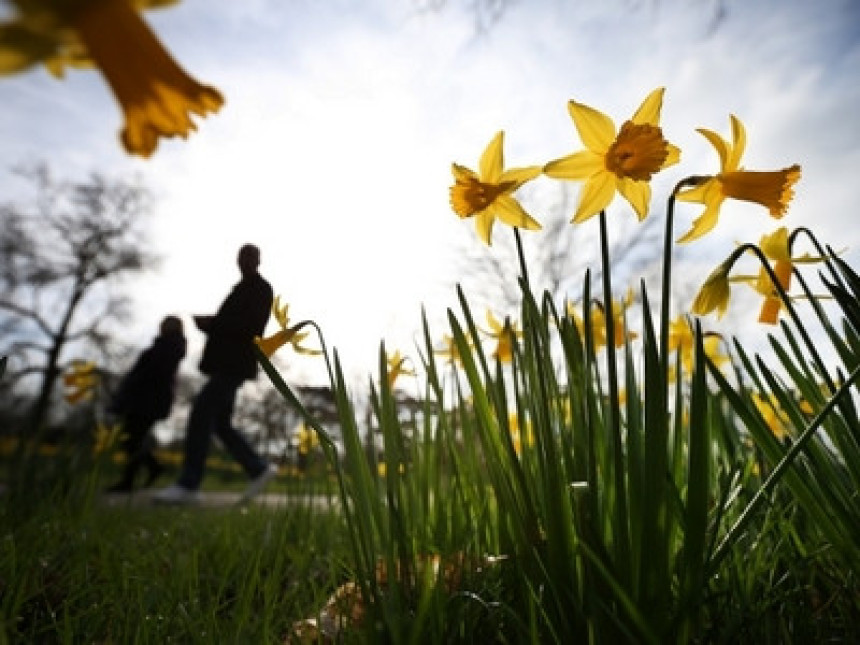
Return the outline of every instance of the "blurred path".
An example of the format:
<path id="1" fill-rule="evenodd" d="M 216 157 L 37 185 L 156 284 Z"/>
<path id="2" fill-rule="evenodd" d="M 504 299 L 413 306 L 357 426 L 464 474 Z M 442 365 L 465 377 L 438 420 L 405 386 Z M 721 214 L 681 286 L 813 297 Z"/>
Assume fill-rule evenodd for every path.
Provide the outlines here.
<path id="1" fill-rule="evenodd" d="M 289 495 L 269 492 L 257 495 L 249 504 L 276 508 L 297 507 L 311 507 L 316 510 L 339 510 L 339 499 L 335 496 L 293 494 Z M 102 495 L 103 501 L 110 506 L 155 506 L 170 509 L 171 505 L 155 502 L 152 497 L 157 489 L 146 489 L 130 494 L 119 494 L 107 493 Z M 241 506 L 241 492 L 202 491 L 200 500 L 197 504 L 172 505 L 177 508 L 224 508 Z"/>

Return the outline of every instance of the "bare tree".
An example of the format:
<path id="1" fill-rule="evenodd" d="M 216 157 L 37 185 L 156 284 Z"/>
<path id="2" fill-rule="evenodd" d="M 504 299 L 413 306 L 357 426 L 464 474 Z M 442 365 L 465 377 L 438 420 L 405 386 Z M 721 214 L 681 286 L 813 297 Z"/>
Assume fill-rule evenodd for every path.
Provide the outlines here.
<path id="1" fill-rule="evenodd" d="M 461 5 L 468 13 L 472 14 L 476 33 L 481 34 L 488 32 L 496 25 L 513 6 L 520 4 L 529 4 L 516 0 L 413 0 L 414 5 L 419 13 L 438 12 L 451 5 Z M 715 31 L 727 17 L 728 13 L 727 0 L 698 0 L 710 13 L 709 33 Z M 650 7 L 656 7 L 661 4 L 661 0 L 621 0 L 621 9 L 634 11 Z"/>
<path id="2" fill-rule="evenodd" d="M 234 421 L 254 442 L 257 449 L 266 455 L 276 451 L 281 455 L 286 449 L 289 438 L 299 419 L 298 413 L 292 408 L 278 391 L 267 383 L 253 382 L 253 387 L 246 389 L 238 399 L 234 416 Z"/>
<path id="3" fill-rule="evenodd" d="M 65 182 L 54 179 L 45 164 L 18 172 L 32 185 L 34 196 L 28 204 L 6 203 L 0 207 L 0 354 L 10 356 L 8 376 L 17 382 L 34 376 L 37 384 L 28 424 L 31 429 L 39 429 L 46 420 L 53 391 L 64 366 L 65 353 L 70 346 L 87 344 L 98 349 L 107 348 L 112 326 L 127 314 L 129 300 L 115 290 L 116 284 L 127 276 L 143 270 L 156 259 L 146 251 L 143 223 L 150 209 L 150 194 L 140 186 L 123 180 L 109 179 L 96 174 L 81 182 Z"/>

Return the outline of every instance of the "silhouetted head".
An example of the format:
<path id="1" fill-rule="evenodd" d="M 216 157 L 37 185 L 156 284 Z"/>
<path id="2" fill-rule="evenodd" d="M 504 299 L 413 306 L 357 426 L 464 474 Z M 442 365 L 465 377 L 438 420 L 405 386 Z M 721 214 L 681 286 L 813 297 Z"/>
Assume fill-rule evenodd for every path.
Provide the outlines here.
<path id="1" fill-rule="evenodd" d="M 172 315 L 167 315 L 162 321 L 160 325 L 160 335 L 183 335 L 183 324 L 180 318 Z"/>
<path id="2" fill-rule="evenodd" d="M 243 277 L 256 274 L 258 268 L 260 263 L 260 252 L 259 248 L 251 244 L 244 244 L 239 251 L 237 261 L 238 265 Z"/>

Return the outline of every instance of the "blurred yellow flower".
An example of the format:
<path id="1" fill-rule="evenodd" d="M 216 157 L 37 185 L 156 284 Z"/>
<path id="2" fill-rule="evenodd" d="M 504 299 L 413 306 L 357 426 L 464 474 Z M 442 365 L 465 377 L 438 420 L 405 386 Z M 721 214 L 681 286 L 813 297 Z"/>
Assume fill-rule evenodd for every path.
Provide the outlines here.
<path id="1" fill-rule="evenodd" d="M 683 315 L 670 322 L 668 342 L 668 349 L 671 353 L 677 350 L 680 354 L 682 366 L 686 374 L 691 374 L 693 366 L 694 350 L 694 340 L 693 328 L 689 320 Z M 706 356 L 718 367 L 728 361 L 729 357 L 722 352 L 722 339 L 720 335 L 712 332 L 703 332 L 703 348 Z"/>
<path id="2" fill-rule="evenodd" d="M 161 449 L 155 451 L 155 454 L 159 460 L 174 466 L 181 466 L 184 458 L 184 453 L 171 450 L 167 450 Z"/>
<path id="3" fill-rule="evenodd" d="M 612 120 L 602 112 L 573 100 L 568 103 L 568 109 L 581 139 L 586 149 L 547 163 L 543 172 L 552 178 L 585 181 L 572 222 L 582 222 L 604 210 L 618 192 L 629 202 L 640 221 L 647 216 L 651 195 L 650 180 L 655 173 L 680 161 L 680 149 L 666 141 L 659 124 L 664 88 L 657 88 L 647 96 L 631 119 L 624 122 L 618 132 Z"/>
<path id="4" fill-rule="evenodd" d="M 413 369 L 404 367 L 407 358 L 402 356 L 398 350 L 390 355 L 386 354 L 387 367 L 387 378 L 389 387 L 393 387 L 395 382 L 400 375 L 416 375 Z"/>
<path id="5" fill-rule="evenodd" d="M 512 443 L 515 451 L 518 456 L 522 454 L 523 444 L 525 441 L 525 446 L 529 448 L 534 446 L 534 435 L 530 419 L 526 420 L 524 433 L 520 428 L 519 415 L 515 412 L 509 412 L 509 426 Z"/>
<path id="6" fill-rule="evenodd" d="M 99 381 L 99 374 L 95 363 L 89 361 L 76 360 L 72 361 L 68 370 L 63 376 L 63 382 L 66 389 L 64 397 L 67 402 L 71 404 L 76 404 L 83 401 L 90 400 L 93 396 Z"/>
<path id="7" fill-rule="evenodd" d="M 800 178 L 801 168 L 797 164 L 779 171 L 760 172 L 743 170 L 739 164 L 746 145 L 746 134 L 743 124 L 734 115 L 730 115 L 732 130 L 731 145 L 715 132 L 702 128 L 697 129 L 713 145 L 720 157 L 721 167 L 720 172 L 693 188 L 679 192 L 676 197 L 679 201 L 702 203 L 706 209 L 693 223 L 692 228 L 677 241 L 684 242 L 692 241 L 711 231 L 717 223 L 720 207 L 725 199 L 729 198 L 758 203 L 767 208 L 772 217 L 781 218 L 785 213 L 789 202 L 793 196 L 793 186 Z"/>
<path id="8" fill-rule="evenodd" d="M 771 234 L 763 235 L 759 244 L 759 248 L 768 260 L 772 262 L 772 269 L 783 290 L 787 293 L 789 289 L 794 266 L 798 264 L 820 262 L 824 258 L 807 255 L 792 257 L 789 245 L 789 234 L 787 228 L 781 227 Z M 751 285 L 764 299 L 758 320 L 763 323 L 770 324 L 776 324 L 779 313 L 784 304 L 766 269 L 761 267 L 757 276 L 743 279 Z"/>
<path id="9" fill-rule="evenodd" d="M 517 327 L 516 323 L 511 321 L 509 317 L 505 318 L 504 322 L 499 321 L 490 310 L 487 310 L 486 316 L 490 330 L 480 330 L 498 342 L 492 355 L 503 363 L 510 363 L 513 359 L 513 344 L 515 339 L 522 336 L 522 332 Z"/>
<path id="10" fill-rule="evenodd" d="M 379 461 L 377 464 L 377 472 L 379 477 L 386 477 L 387 473 L 387 465 L 385 461 Z M 404 463 L 398 463 L 398 473 L 402 475 L 405 474 L 406 470 Z"/>
<path id="11" fill-rule="evenodd" d="M 632 290 L 629 290 L 622 301 L 613 299 L 613 322 L 612 327 L 613 341 L 614 347 L 622 347 L 627 340 L 633 340 L 638 337 L 638 333 L 626 329 L 624 313 L 632 302 L 633 296 Z M 607 346 L 606 321 L 605 307 L 602 302 L 596 300 L 592 302 L 591 319 L 591 332 L 595 350 Z M 584 329 L 584 322 L 573 303 L 567 302 L 567 312 L 582 333 Z"/>
<path id="12" fill-rule="evenodd" d="M 438 347 L 434 347 L 434 353 L 439 356 L 446 358 L 448 363 L 455 364 L 463 364 L 455 341 L 452 335 L 445 333 L 442 338 Z"/>
<path id="13" fill-rule="evenodd" d="M 59 446 L 55 444 L 40 443 L 37 447 L 36 451 L 38 455 L 43 456 L 50 457 L 57 456 L 60 452 Z"/>
<path id="14" fill-rule="evenodd" d="M 119 422 L 111 425 L 99 421 L 96 427 L 93 448 L 93 454 L 97 455 L 109 451 L 114 446 L 121 435 L 122 426 Z"/>
<path id="15" fill-rule="evenodd" d="M 772 234 L 762 236 L 759 247 L 766 257 L 773 261 L 772 269 L 781 287 L 787 293 L 790 285 L 790 281 L 793 270 L 793 264 L 790 252 L 788 230 L 783 226 Z M 755 289 L 765 297 L 759 316 L 759 322 L 770 324 L 775 324 L 783 304 L 778 292 L 765 268 L 761 266 Z"/>
<path id="16" fill-rule="evenodd" d="M 775 398 L 771 394 L 766 398 L 756 393 L 752 393 L 752 400 L 764 420 L 771 431 L 777 439 L 782 439 L 788 436 L 791 425 L 790 421 L 787 415 L 781 408 Z"/>
<path id="17" fill-rule="evenodd" d="M 18 449 L 19 441 L 18 437 L 12 436 L 0 436 L 0 456 L 10 456 Z"/>
<path id="18" fill-rule="evenodd" d="M 272 307 L 272 314 L 281 329 L 273 335 L 266 338 L 255 337 L 254 341 L 261 351 L 269 358 L 280 348 L 289 343 L 297 353 L 309 355 L 320 355 L 322 351 L 305 347 L 299 344 L 308 336 L 308 332 L 299 331 L 307 322 L 300 323 L 291 327 L 288 325 L 289 321 L 288 314 L 289 305 L 285 303 L 281 305 L 280 296 L 275 296 Z"/>
<path id="19" fill-rule="evenodd" d="M 66 66 L 83 67 L 94 65 L 99 68 L 112 90 L 125 116 L 125 125 L 120 134 L 121 141 L 129 153 L 147 157 L 155 151 L 160 137 L 185 137 L 196 128 L 189 114 L 204 116 L 219 109 L 225 101 L 217 89 L 198 83 L 180 67 L 140 16 L 141 9 L 174 3 L 168 0 L 12 0 L 18 12 L 16 17 L 0 26 L 0 74 L 17 73 L 41 61 L 55 76 L 62 77 Z"/>
<path id="20" fill-rule="evenodd" d="M 706 315 L 717 309 L 719 319 L 724 315 L 727 309 L 730 295 L 730 286 L 728 274 L 732 264 L 727 261 L 721 264 L 710 274 L 694 299 L 692 310 L 696 315 Z"/>
<path id="21" fill-rule="evenodd" d="M 503 147 L 504 132 L 500 131 L 494 136 L 481 156 L 477 173 L 456 163 L 452 164 L 452 172 L 455 182 L 450 189 L 450 202 L 453 210 L 459 217 L 464 218 L 475 216 L 478 235 L 487 245 L 491 244 L 492 229 L 496 218 L 511 226 L 531 230 L 539 230 L 542 226 L 526 212 L 512 194 L 525 183 L 541 174 L 541 167 L 534 166 L 504 170 Z"/>
<path id="22" fill-rule="evenodd" d="M 305 423 L 301 423 L 294 434 L 294 438 L 298 453 L 302 455 L 308 455 L 315 448 L 319 445 L 319 439 L 315 430 L 309 427 Z"/>

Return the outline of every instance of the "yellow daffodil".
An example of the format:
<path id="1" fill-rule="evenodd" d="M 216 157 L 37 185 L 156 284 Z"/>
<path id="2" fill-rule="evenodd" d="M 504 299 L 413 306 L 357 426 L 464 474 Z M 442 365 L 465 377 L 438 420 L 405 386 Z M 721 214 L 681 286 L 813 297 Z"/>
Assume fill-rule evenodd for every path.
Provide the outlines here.
<path id="1" fill-rule="evenodd" d="M 99 422 L 96 428 L 93 449 L 93 454 L 97 455 L 109 451 L 114 446 L 121 435 L 122 427 L 119 423 L 110 425 L 103 422 Z"/>
<path id="2" fill-rule="evenodd" d="M 124 114 L 126 124 L 119 135 L 128 153 L 148 157 L 155 151 L 160 137 L 185 137 L 196 128 L 189 114 L 202 116 L 218 110 L 224 102 L 222 95 L 214 88 L 198 83 L 179 66 L 139 14 L 141 9 L 170 4 L 171 0 L 13 0 L 18 16 L 0 26 L 0 74 L 17 73 L 41 62 L 55 75 L 61 78 L 67 65 L 82 67 L 93 65 L 99 68 L 112 90 Z"/>
<path id="3" fill-rule="evenodd" d="M 453 210 L 459 217 L 464 218 L 475 216 L 478 235 L 487 245 L 491 244 L 492 229 L 496 218 L 511 226 L 529 230 L 539 230 L 542 226 L 529 215 L 512 195 L 519 188 L 525 183 L 541 174 L 541 167 L 535 166 L 504 170 L 503 147 L 504 132 L 500 131 L 494 136 L 481 156 L 477 173 L 456 163 L 452 164 L 452 172 L 455 182 L 450 189 L 450 202 Z"/>
<path id="4" fill-rule="evenodd" d="M 443 338 L 438 346 L 434 348 L 434 353 L 446 359 L 446 362 L 453 364 L 462 364 L 462 362 L 458 348 L 454 339 L 450 334 L 443 334 Z"/>
<path id="5" fill-rule="evenodd" d="M 0 456 L 8 457 L 15 453 L 18 448 L 19 442 L 19 438 L 14 436 L 0 436 Z"/>
<path id="6" fill-rule="evenodd" d="M 688 319 L 684 316 L 678 316 L 675 320 L 670 322 L 668 342 L 668 348 L 670 352 L 679 351 L 682 366 L 686 374 L 692 373 L 694 353 L 694 338 L 693 329 Z M 719 367 L 730 359 L 722 351 L 722 339 L 720 335 L 712 332 L 704 332 L 703 337 L 703 347 L 705 354 L 715 365 Z"/>
<path id="7" fill-rule="evenodd" d="M 777 439 L 782 439 L 788 435 L 791 424 L 787 414 L 783 411 L 774 397 L 770 395 L 766 398 L 757 393 L 753 393 L 752 398 L 753 402 L 767 425 Z"/>
<path id="8" fill-rule="evenodd" d="M 631 303 L 633 296 L 632 291 L 628 291 L 624 299 L 620 301 L 613 299 L 613 322 L 612 327 L 613 341 L 614 347 L 622 347 L 627 340 L 632 340 L 638 337 L 636 332 L 627 330 L 624 320 L 624 313 Z M 607 345 L 605 306 L 600 301 L 593 301 L 591 315 L 592 336 L 595 349 L 601 348 Z M 574 321 L 581 334 L 584 329 L 584 322 L 573 303 L 568 302 L 567 307 L 568 314 Z"/>
<path id="9" fill-rule="evenodd" d="M 522 332 L 517 327 L 516 323 L 507 318 L 502 322 L 497 319 L 489 309 L 486 315 L 490 330 L 481 330 L 486 334 L 497 341 L 496 348 L 492 355 L 503 363 L 510 363 L 513 359 L 513 344 L 515 339 L 522 336 Z"/>
<path id="10" fill-rule="evenodd" d="M 823 258 L 807 255 L 792 257 L 789 242 L 789 234 L 787 228 L 781 227 L 771 234 L 763 235 L 759 244 L 759 248 L 768 260 L 772 262 L 772 269 L 783 290 L 787 293 L 789 289 L 791 278 L 795 264 L 819 262 Z M 759 322 L 770 324 L 776 324 L 779 313 L 784 304 L 768 273 L 762 266 L 757 277 L 744 280 L 753 286 L 764 298 L 759 317 Z"/>
<path id="11" fill-rule="evenodd" d="M 572 100 L 567 105 L 575 126 L 586 149 L 547 163 L 543 172 L 552 178 L 585 181 L 572 222 L 581 222 L 604 210 L 618 192 L 629 202 L 641 221 L 647 216 L 651 195 L 650 180 L 655 173 L 680 161 L 680 149 L 666 141 L 659 124 L 664 88 L 657 88 L 648 95 L 630 120 L 623 123 L 619 132 L 611 119 L 600 111 Z"/>
<path id="12" fill-rule="evenodd" d="M 377 470 L 378 476 L 384 478 L 387 474 L 387 465 L 385 461 L 379 461 L 377 464 Z M 405 474 L 406 470 L 404 463 L 398 463 L 398 473 L 402 475 Z"/>
<path id="13" fill-rule="evenodd" d="M 320 355 L 321 351 L 304 347 L 300 343 L 308 336 L 308 332 L 300 332 L 300 329 L 306 325 L 308 321 L 289 327 L 288 311 L 289 305 L 285 303 L 281 305 L 280 296 L 275 296 L 272 307 L 272 314 L 281 329 L 273 335 L 266 338 L 256 337 L 255 343 L 267 358 L 272 356 L 279 349 L 289 343 L 297 353 L 311 355 Z"/>
<path id="14" fill-rule="evenodd" d="M 69 370 L 63 376 L 63 381 L 66 391 L 64 397 L 67 402 L 71 404 L 75 404 L 92 398 L 99 381 L 99 374 L 97 369 L 95 363 L 88 361 L 76 360 L 71 363 Z"/>
<path id="15" fill-rule="evenodd" d="M 394 383 L 400 375 L 415 376 L 415 370 L 405 367 L 407 358 L 400 355 L 400 349 L 391 354 L 386 354 L 385 359 L 388 364 L 388 387 L 394 387 Z"/>
<path id="16" fill-rule="evenodd" d="M 406 357 L 401 356 L 401 354 L 398 349 L 397 351 L 390 355 L 386 355 L 387 366 L 387 378 L 389 387 L 393 387 L 395 382 L 400 375 L 415 375 L 415 372 L 411 368 L 405 367 Z"/>
<path id="17" fill-rule="evenodd" d="M 727 309 L 730 296 L 730 289 L 729 274 L 732 264 L 727 260 L 721 264 L 710 274 L 694 299 L 692 310 L 696 315 L 706 315 L 716 310 L 718 314 L 718 318 L 722 318 Z"/>
<path id="18" fill-rule="evenodd" d="M 793 196 L 793 186 L 800 178 L 801 168 L 797 164 L 781 170 L 764 172 L 743 170 L 740 163 L 746 144 L 745 128 L 739 119 L 731 114 L 732 140 L 731 145 L 715 132 L 702 128 L 697 129 L 713 145 L 720 157 L 721 168 L 719 173 L 693 188 L 678 193 L 676 197 L 680 201 L 700 203 L 705 205 L 705 210 L 693 223 L 692 229 L 680 238 L 678 242 L 690 242 L 713 230 L 717 222 L 720 208 L 726 197 L 757 203 L 767 208 L 772 217 L 781 218 L 785 213 L 789 202 Z"/>
<path id="19" fill-rule="evenodd" d="M 519 415 L 515 412 L 509 412 L 509 426 L 511 439 L 515 452 L 518 456 L 522 454 L 523 443 L 525 447 L 530 448 L 534 446 L 534 435 L 530 419 L 526 420 L 524 433 L 520 428 Z"/>
<path id="20" fill-rule="evenodd" d="M 783 290 L 788 291 L 793 270 L 793 264 L 789 247 L 788 232 L 785 227 L 781 227 L 771 235 L 764 235 L 761 239 L 759 247 L 768 259 L 773 261 L 772 269 Z M 765 297 L 759 317 L 759 322 L 770 324 L 775 324 L 780 310 L 783 304 L 778 292 L 765 268 L 761 267 L 755 288 Z"/>
<path id="21" fill-rule="evenodd" d="M 304 423 L 302 423 L 296 431 L 294 435 L 298 453 L 302 455 L 307 455 L 319 445 L 319 439 L 315 430 Z"/>

